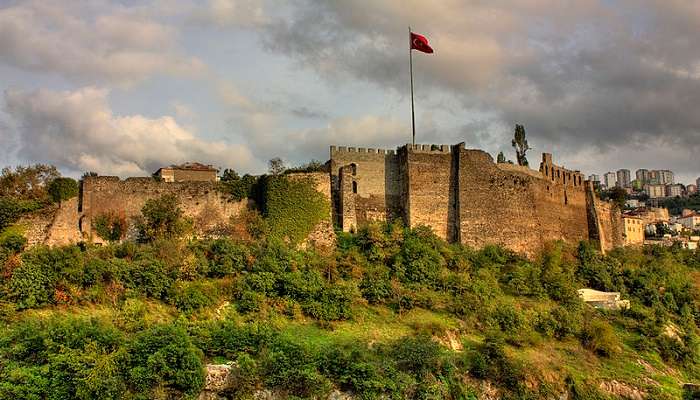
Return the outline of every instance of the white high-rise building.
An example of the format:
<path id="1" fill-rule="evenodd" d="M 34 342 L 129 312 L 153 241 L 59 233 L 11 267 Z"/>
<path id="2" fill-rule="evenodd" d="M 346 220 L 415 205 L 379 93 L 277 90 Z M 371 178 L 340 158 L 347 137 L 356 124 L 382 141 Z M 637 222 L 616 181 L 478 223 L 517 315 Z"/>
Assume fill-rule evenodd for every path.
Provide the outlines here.
<path id="1" fill-rule="evenodd" d="M 617 180 L 617 174 L 614 172 L 606 172 L 604 176 L 604 180 L 605 186 L 609 189 L 616 186 Z"/>
<path id="2" fill-rule="evenodd" d="M 630 170 L 626 169 L 621 169 L 616 172 L 617 178 L 617 185 L 620 187 L 627 188 L 625 187 L 630 187 L 631 179 L 631 175 Z"/>

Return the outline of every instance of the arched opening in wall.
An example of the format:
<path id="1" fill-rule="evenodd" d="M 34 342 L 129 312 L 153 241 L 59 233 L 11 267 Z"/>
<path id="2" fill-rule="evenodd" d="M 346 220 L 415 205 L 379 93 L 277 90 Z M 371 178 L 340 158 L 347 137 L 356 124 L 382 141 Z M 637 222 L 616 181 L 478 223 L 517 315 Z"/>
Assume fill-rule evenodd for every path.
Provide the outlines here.
<path id="1" fill-rule="evenodd" d="M 351 170 L 351 174 L 354 176 L 356 176 L 357 172 L 357 164 L 353 163 L 350 164 Z"/>
<path id="2" fill-rule="evenodd" d="M 548 178 L 549 174 L 549 170 L 548 166 L 545 166 L 545 174 Z"/>
<path id="3" fill-rule="evenodd" d="M 568 192 L 564 191 L 564 204 L 567 205 L 568 203 L 568 198 L 567 193 Z"/>
<path id="4" fill-rule="evenodd" d="M 561 178 L 560 172 L 561 171 L 557 170 L 557 178 Z"/>
<path id="5" fill-rule="evenodd" d="M 357 194 L 357 183 L 358 182 L 354 181 L 352 183 L 352 190 L 354 194 Z"/>

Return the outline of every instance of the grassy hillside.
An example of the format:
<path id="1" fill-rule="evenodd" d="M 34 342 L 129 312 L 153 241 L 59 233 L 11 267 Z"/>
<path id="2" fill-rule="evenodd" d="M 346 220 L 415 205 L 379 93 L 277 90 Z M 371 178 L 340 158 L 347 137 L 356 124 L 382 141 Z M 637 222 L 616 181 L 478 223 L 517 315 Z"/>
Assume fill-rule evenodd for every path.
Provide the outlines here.
<path id="1" fill-rule="evenodd" d="M 230 398 L 245 398 L 265 387 L 290 398 L 322 398 L 336 388 L 354 393 L 358 398 L 473 399 L 492 392 L 505 399 L 554 398 L 567 390 L 574 399 L 604 399 L 636 389 L 655 399 L 681 398 L 681 383 L 700 380 L 698 325 L 700 318 L 700 254 L 678 249 L 619 250 L 603 257 L 585 242 L 572 249 L 556 242 L 539 260 L 528 260 L 496 246 L 477 250 L 442 242 L 425 229 L 406 229 L 399 225 L 373 225 L 355 234 L 340 234 L 336 251 L 329 254 L 296 250 L 275 239 L 241 240 L 230 238 L 211 240 L 158 239 L 147 243 L 123 243 L 100 247 L 78 246 L 24 250 L 22 236 L 11 232 L 0 236 L 2 275 L 0 314 L 0 399 L 133 398 L 196 397 L 204 383 L 203 364 L 235 361 L 239 367 Z M 633 303 L 630 311 L 600 312 L 581 303 L 575 290 L 582 287 L 619 291 Z"/>

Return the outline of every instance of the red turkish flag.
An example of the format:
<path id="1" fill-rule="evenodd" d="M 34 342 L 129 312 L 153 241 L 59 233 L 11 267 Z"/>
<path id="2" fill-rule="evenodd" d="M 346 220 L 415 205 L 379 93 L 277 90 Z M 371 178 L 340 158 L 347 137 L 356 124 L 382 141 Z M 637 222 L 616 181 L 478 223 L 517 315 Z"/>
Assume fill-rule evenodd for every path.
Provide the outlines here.
<path id="1" fill-rule="evenodd" d="M 410 32 L 410 47 L 412 51 L 414 49 L 425 53 L 432 54 L 434 50 L 430 46 L 426 37 L 416 33 Z"/>

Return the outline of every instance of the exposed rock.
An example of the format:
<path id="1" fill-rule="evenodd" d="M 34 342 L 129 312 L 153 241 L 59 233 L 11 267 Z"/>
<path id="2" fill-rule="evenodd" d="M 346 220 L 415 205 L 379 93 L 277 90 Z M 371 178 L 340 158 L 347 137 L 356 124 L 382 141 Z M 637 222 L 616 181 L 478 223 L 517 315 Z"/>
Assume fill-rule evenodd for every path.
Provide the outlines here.
<path id="1" fill-rule="evenodd" d="M 197 400 L 224 400 L 228 398 L 225 394 L 236 386 L 234 371 L 239 367 L 234 362 L 223 364 L 207 364 L 206 367 L 205 385 Z M 285 398 L 280 393 L 266 389 L 255 391 L 252 396 L 254 400 L 279 400 Z M 351 394 L 337 390 L 333 390 L 326 399 L 329 400 L 353 400 L 354 398 Z"/>
<path id="2" fill-rule="evenodd" d="M 619 382 L 615 380 L 610 381 L 602 381 L 599 386 L 601 390 L 622 398 L 632 400 L 644 400 L 646 397 L 646 392 L 623 382 Z"/>
<path id="3" fill-rule="evenodd" d="M 205 385 L 197 400 L 217 400 L 223 398 L 218 394 L 231 387 L 231 371 L 234 367 L 234 363 L 229 363 L 225 364 L 207 364 L 206 368 Z"/>
<path id="4" fill-rule="evenodd" d="M 678 341 L 678 342 L 683 343 L 683 341 L 681 337 L 683 333 L 677 326 L 671 323 L 669 323 L 664 326 L 663 334 L 669 337 Z"/>

